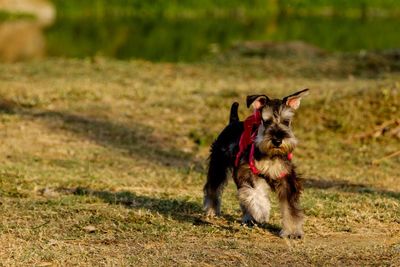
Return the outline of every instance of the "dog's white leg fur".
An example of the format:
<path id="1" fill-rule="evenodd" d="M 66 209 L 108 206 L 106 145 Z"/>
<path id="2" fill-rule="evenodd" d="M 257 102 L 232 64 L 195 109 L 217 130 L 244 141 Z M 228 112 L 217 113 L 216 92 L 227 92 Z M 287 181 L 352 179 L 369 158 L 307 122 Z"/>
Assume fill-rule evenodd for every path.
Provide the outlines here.
<path id="1" fill-rule="evenodd" d="M 292 212 L 289 205 L 287 201 L 282 201 L 281 200 L 280 205 L 282 220 L 282 229 L 279 236 L 283 237 L 296 238 L 301 238 L 304 234 L 303 230 L 302 230 L 304 219 L 302 212 L 296 214 L 296 216 L 293 216 Z"/>
<path id="2" fill-rule="evenodd" d="M 243 212 L 243 222 L 246 223 L 253 219 L 259 223 L 263 223 L 268 222 L 269 218 L 270 210 L 270 202 L 268 198 L 267 189 L 267 185 L 265 181 L 261 179 L 257 179 L 259 180 L 255 181 L 254 188 L 249 185 L 245 185 L 238 190 L 238 196 Z"/>

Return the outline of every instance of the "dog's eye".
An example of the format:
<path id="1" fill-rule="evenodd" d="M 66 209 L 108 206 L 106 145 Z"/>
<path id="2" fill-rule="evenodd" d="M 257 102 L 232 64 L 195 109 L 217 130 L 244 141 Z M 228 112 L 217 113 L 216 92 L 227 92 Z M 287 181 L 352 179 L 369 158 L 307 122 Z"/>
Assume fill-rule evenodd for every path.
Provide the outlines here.
<path id="1" fill-rule="evenodd" d="M 284 119 L 282 123 L 287 126 L 291 125 L 290 124 L 290 120 L 286 119 L 285 121 Z"/>
<path id="2" fill-rule="evenodd" d="M 271 125 L 273 121 L 272 119 L 267 119 L 269 120 L 264 120 L 263 122 L 265 127 L 266 126 Z"/>

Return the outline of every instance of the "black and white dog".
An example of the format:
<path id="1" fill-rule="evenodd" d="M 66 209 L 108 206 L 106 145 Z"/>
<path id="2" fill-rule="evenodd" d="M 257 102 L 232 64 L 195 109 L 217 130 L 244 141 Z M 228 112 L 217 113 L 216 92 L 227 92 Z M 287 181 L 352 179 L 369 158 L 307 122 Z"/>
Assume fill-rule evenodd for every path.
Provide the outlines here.
<path id="1" fill-rule="evenodd" d="M 303 234 L 302 226 L 304 216 L 299 204 L 299 199 L 302 189 L 301 181 L 295 171 L 295 167 L 291 160 L 293 151 L 297 142 L 291 128 L 292 119 L 300 104 L 301 98 L 309 93 L 307 88 L 282 99 L 271 99 L 264 95 L 252 95 L 247 97 L 247 106 L 253 106 L 255 113 L 244 121 L 239 121 L 237 112 L 239 104 L 235 102 L 231 107 L 230 122 L 212 145 L 209 166 L 207 181 L 204 187 L 204 205 L 207 216 L 220 215 L 221 195 L 227 180 L 228 170 L 231 170 L 238 190 L 238 196 L 243 214 L 243 223 L 261 223 L 268 222 L 270 211 L 270 204 L 267 193 L 268 187 L 278 195 L 280 206 L 283 226 L 280 233 L 280 237 L 301 238 Z"/>

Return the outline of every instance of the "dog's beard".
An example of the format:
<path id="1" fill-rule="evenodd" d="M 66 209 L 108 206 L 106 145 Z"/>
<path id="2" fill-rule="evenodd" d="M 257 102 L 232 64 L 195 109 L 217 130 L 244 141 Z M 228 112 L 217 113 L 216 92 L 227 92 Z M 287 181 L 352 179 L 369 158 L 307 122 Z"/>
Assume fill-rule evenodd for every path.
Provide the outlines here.
<path id="1" fill-rule="evenodd" d="M 256 145 L 260 152 L 269 156 L 281 156 L 286 155 L 290 153 L 295 149 L 297 142 L 296 138 L 292 137 L 288 138 L 283 138 L 282 143 L 279 147 L 275 147 L 272 143 L 271 139 L 267 137 L 263 137 L 261 138 L 257 138 L 255 142 Z"/>

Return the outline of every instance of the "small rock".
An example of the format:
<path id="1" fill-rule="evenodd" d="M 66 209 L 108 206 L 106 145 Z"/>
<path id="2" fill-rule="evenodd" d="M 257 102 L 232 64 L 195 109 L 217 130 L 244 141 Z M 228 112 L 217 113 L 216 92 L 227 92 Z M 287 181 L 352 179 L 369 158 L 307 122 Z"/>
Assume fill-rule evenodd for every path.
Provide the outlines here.
<path id="1" fill-rule="evenodd" d="M 89 233 L 93 233 L 97 231 L 96 227 L 92 226 L 93 225 L 89 225 L 85 227 L 82 229 Z"/>

